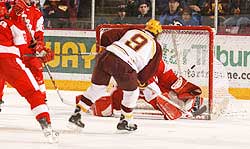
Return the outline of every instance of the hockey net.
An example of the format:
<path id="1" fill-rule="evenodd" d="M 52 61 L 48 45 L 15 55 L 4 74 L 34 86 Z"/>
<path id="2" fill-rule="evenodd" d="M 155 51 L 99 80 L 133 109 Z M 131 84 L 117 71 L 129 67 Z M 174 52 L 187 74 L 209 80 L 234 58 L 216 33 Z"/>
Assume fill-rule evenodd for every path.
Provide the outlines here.
<path id="1" fill-rule="evenodd" d="M 157 41 L 161 44 L 163 51 L 163 59 L 167 65 L 167 67 L 172 68 L 177 75 L 181 75 L 189 81 L 201 87 L 202 89 L 202 95 L 201 95 L 204 99 L 204 103 L 207 107 L 207 111 L 200 116 L 194 119 L 213 119 L 218 117 L 223 111 L 226 107 L 228 103 L 230 96 L 228 92 L 228 84 L 227 73 L 223 65 L 215 59 L 213 55 L 214 41 L 214 35 L 213 31 L 210 27 L 202 26 L 193 27 L 189 26 L 163 26 L 163 32 L 158 36 Z M 135 116 L 156 119 L 163 117 L 160 112 L 155 110 L 148 104 L 142 100 L 138 100 L 138 103 L 135 112 Z M 97 48 L 100 43 L 100 39 L 102 34 L 106 31 L 112 29 L 137 28 L 143 29 L 146 26 L 142 25 L 116 25 L 106 24 L 97 27 L 96 32 L 97 36 L 96 40 Z"/>

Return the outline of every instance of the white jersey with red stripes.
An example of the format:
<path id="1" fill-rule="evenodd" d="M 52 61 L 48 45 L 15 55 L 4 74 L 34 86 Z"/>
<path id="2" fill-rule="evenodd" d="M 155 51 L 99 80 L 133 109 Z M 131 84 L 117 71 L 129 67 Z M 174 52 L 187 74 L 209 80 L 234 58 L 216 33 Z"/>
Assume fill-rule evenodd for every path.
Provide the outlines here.
<path id="1" fill-rule="evenodd" d="M 39 38 L 43 38 L 44 31 L 44 27 L 43 22 L 44 24 L 44 19 L 41 12 L 36 6 L 33 5 L 28 8 L 30 9 L 26 9 L 22 15 L 22 17 L 26 17 L 25 23 L 26 23 L 29 28 L 31 32 L 32 36 L 38 38 L 35 36 L 43 36 Z M 42 34 L 40 35 L 35 35 L 37 34 Z"/>
<path id="2" fill-rule="evenodd" d="M 4 20 L 0 21 L 0 33 L 1 31 L 0 38 L 0 56 L 3 57 L 7 57 L 14 54 L 14 55 L 19 56 L 20 56 L 20 50 L 14 45 L 25 45 L 27 44 L 26 39 L 25 40 L 26 35 L 25 31 L 21 30 L 14 25 L 13 23 L 8 20 Z M 9 48 L 6 48 L 7 47 Z"/>
<path id="3" fill-rule="evenodd" d="M 132 68 L 138 72 L 144 68 L 153 57 L 155 55 L 156 51 L 156 43 L 153 36 L 148 32 L 143 30 L 134 29 L 126 32 L 120 40 L 116 41 L 106 48 L 109 51 L 113 53 L 119 57 L 124 61 L 129 64 Z"/>

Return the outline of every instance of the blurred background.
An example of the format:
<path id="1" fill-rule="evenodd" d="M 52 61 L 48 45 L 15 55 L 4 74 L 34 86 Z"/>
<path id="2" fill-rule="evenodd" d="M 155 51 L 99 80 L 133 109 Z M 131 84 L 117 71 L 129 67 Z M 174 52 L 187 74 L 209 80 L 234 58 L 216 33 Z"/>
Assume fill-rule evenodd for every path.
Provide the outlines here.
<path id="1" fill-rule="evenodd" d="M 151 18 L 155 18 L 165 25 L 178 25 L 188 26 L 206 25 L 215 28 L 218 34 L 250 34 L 250 0 L 37 0 L 37 4 L 42 11 L 45 18 L 45 29 L 65 29 L 80 30 L 93 29 L 100 24 L 143 24 Z"/>

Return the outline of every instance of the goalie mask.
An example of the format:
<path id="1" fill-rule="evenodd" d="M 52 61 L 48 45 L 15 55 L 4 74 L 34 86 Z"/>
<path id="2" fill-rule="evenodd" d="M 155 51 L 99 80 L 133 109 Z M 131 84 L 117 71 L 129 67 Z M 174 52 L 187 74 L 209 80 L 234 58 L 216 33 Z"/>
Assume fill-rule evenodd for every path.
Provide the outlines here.
<path id="1" fill-rule="evenodd" d="M 152 19 L 150 19 L 146 24 L 145 30 L 146 30 L 154 34 L 155 36 L 162 32 L 162 28 L 160 22 L 156 20 Z"/>

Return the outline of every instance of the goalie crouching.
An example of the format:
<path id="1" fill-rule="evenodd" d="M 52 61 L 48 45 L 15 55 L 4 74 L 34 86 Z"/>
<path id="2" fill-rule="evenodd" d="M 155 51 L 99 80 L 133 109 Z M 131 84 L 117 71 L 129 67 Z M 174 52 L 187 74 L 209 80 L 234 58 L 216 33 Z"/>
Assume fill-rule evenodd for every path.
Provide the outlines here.
<path id="1" fill-rule="evenodd" d="M 152 77 L 148 83 L 148 88 L 145 84 L 144 86 L 139 84 L 140 88 L 140 98 L 145 100 L 148 103 L 156 110 L 161 111 L 164 116 L 165 120 L 174 120 L 187 115 L 185 115 L 176 107 L 160 97 L 159 94 L 161 94 L 187 110 L 191 112 L 198 110 L 203 103 L 203 99 L 204 98 L 200 97 L 201 93 L 201 88 L 187 81 L 185 78 L 181 77 L 178 78 L 171 69 L 167 69 L 164 62 L 161 61 L 157 72 L 154 77 Z M 93 104 L 91 108 L 94 115 L 99 116 L 113 116 L 115 111 L 121 111 L 121 104 L 123 93 L 121 89 L 118 88 L 113 91 L 111 96 L 107 96 L 102 98 L 98 100 Z"/>

